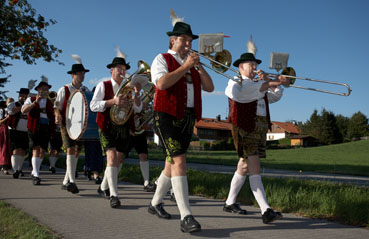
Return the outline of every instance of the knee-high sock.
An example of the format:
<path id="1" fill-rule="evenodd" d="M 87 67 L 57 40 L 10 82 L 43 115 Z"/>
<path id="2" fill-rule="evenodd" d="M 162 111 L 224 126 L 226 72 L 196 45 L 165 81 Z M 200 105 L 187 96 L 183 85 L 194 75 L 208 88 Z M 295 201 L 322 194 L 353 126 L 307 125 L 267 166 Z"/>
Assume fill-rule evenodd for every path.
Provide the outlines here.
<path id="1" fill-rule="evenodd" d="M 49 157 L 50 167 L 54 167 L 55 169 L 56 160 L 57 162 L 57 157 Z"/>
<path id="2" fill-rule="evenodd" d="M 237 197 L 245 181 L 246 177 L 246 176 L 239 175 L 236 171 L 231 182 L 229 194 L 227 199 L 226 202 L 227 205 L 231 205 L 235 203 L 236 203 Z"/>
<path id="3" fill-rule="evenodd" d="M 123 165 L 123 163 L 120 163 L 117 170 L 117 174 L 118 176 L 120 172 Z"/>
<path id="4" fill-rule="evenodd" d="M 17 160 L 17 164 L 18 166 L 17 170 L 20 171 L 22 171 L 23 165 L 25 160 L 25 156 L 18 156 L 16 160 Z"/>
<path id="5" fill-rule="evenodd" d="M 105 169 L 104 174 L 104 176 L 102 182 L 100 186 L 101 190 L 105 190 L 109 189 L 109 186 L 107 178 L 107 169 Z"/>
<path id="6" fill-rule="evenodd" d="M 176 176 L 171 178 L 172 186 L 176 200 L 181 216 L 182 221 L 184 217 L 188 215 L 192 215 L 192 214 L 189 203 L 188 188 L 187 176 Z"/>
<path id="7" fill-rule="evenodd" d="M 256 200 L 261 210 L 262 215 L 270 206 L 267 203 L 265 191 L 261 180 L 261 176 L 259 175 L 251 175 L 249 178 L 250 186 Z"/>
<path id="8" fill-rule="evenodd" d="M 40 167 L 42 163 L 42 160 L 44 159 L 37 157 L 32 157 L 32 165 L 33 169 L 32 174 L 34 177 L 39 177 L 39 173 Z"/>
<path id="9" fill-rule="evenodd" d="M 117 167 L 106 167 L 107 180 L 109 185 L 110 195 L 111 196 L 119 197 L 118 196 L 118 189 L 117 185 L 118 177 Z"/>
<path id="10" fill-rule="evenodd" d="M 66 165 L 69 179 L 70 183 L 74 183 L 75 181 L 75 176 L 77 161 L 77 157 L 76 159 L 75 155 L 67 155 Z"/>
<path id="11" fill-rule="evenodd" d="M 144 161 L 140 160 L 140 167 L 141 171 L 144 181 L 144 186 L 148 185 L 149 183 L 149 161 Z"/>
<path id="12" fill-rule="evenodd" d="M 18 156 L 19 155 L 12 155 L 11 157 L 11 161 L 13 172 L 17 172 L 15 171 L 18 170 L 18 164 L 16 163 L 18 163 L 16 159 Z"/>
<path id="13" fill-rule="evenodd" d="M 171 178 L 166 176 L 162 171 L 161 174 L 158 179 L 157 182 L 157 187 L 155 193 L 151 202 L 152 205 L 155 206 L 161 203 L 162 201 L 164 196 L 165 196 L 171 185 Z"/>

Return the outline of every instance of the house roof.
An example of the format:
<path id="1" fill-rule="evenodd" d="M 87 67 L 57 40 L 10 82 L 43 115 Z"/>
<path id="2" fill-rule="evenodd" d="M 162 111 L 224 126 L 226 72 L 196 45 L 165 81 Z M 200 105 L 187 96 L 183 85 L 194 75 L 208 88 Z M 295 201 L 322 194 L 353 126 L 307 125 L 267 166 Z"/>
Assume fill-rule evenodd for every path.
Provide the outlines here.
<path id="1" fill-rule="evenodd" d="M 289 133 L 293 133 L 298 134 L 299 132 L 299 128 L 295 124 L 287 122 L 282 122 L 272 121 L 272 124 L 276 125 L 283 129 Z"/>
<path id="2" fill-rule="evenodd" d="M 202 119 L 195 123 L 195 127 L 199 128 L 203 128 L 221 130 L 231 130 L 232 128 L 231 123 L 225 120 L 221 120 L 219 121 L 215 119 L 207 118 L 202 118 Z"/>

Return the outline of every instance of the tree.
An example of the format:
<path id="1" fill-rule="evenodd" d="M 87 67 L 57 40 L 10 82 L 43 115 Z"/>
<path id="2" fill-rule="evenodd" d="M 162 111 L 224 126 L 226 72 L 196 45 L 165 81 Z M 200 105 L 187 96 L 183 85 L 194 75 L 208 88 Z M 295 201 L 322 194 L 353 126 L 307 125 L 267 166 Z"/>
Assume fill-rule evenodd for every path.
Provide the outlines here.
<path id="1" fill-rule="evenodd" d="M 8 77 L 10 76 L 4 78 L 0 78 L 0 87 L 4 87 L 6 85 L 4 84 L 8 82 Z M 6 100 L 6 96 L 5 93 L 9 92 L 7 91 L 0 91 L 0 100 Z"/>
<path id="2" fill-rule="evenodd" d="M 368 136 L 369 134 L 368 118 L 363 114 L 359 111 L 352 116 L 349 122 L 347 130 L 347 136 L 350 140 L 352 139 L 359 138 L 364 136 Z"/>
<path id="3" fill-rule="evenodd" d="M 350 118 L 344 116 L 340 114 L 338 115 L 336 115 L 336 123 L 339 131 L 342 137 L 341 140 L 341 142 L 346 142 L 350 141 L 347 136 L 347 131 L 350 119 Z"/>
<path id="4" fill-rule="evenodd" d="M 56 23 L 54 19 L 47 20 L 39 14 L 36 14 L 36 10 L 25 0 L 0 0 L 0 73 L 5 73 L 5 67 L 12 65 L 6 62 L 7 59 L 16 59 L 25 61 L 28 64 L 36 64 L 36 60 L 42 59 L 48 62 L 54 61 L 64 65 L 56 59 L 62 51 L 57 48 L 53 45 L 49 44 L 47 39 L 43 35 L 47 28 L 47 27 Z"/>

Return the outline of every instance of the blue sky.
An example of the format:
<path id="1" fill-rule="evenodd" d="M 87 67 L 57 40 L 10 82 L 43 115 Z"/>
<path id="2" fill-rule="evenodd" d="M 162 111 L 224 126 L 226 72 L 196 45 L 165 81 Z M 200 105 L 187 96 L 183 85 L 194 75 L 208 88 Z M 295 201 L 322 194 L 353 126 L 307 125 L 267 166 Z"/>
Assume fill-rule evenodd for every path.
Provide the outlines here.
<path id="1" fill-rule="evenodd" d="M 168 9 L 173 8 L 178 15 L 191 25 L 194 34 L 222 32 L 232 37 L 224 39 L 224 48 L 230 50 L 234 62 L 246 49 L 246 45 L 251 33 L 258 50 L 256 57 L 264 61 L 258 68 L 270 72 L 276 72 L 269 69 L 270 52 L 285 52 L 290 54 L 288 65 L 293 67 L 299 76 L 346 83 L 350 85 L 352 92 L 349 97 L 339 96 L 292 88 L 285 89 L 284 97 L 278 102 L 271 105 L 272 121 L 295 120 L 305 122 L 316 108 L 319 112 L 324 108 L 329 111 L 349 117 L 359 111 L 369 117 L 368 95 L 369 43 L 369 1 L 365 0 L 338 1 L 332 0 L 317 0 L 301 1 L 297 0 L 221 1 L 217 0 L 185 1 L 150 0 L 132 1 L 107 0 L 103 1 L 95 0 L 30 0 L 31 5 L 47 19 L 55 19 L 57 24 L 50 26 L 45 34 L 50 43 L 64 51 L 59 58 L 66 66 L 61 66 L 56 63 L 37 61 L 37 65 L 28 65 L 20 61 L 9 61 L 14 65 L 6 68 L 7 74 L 11 74 L 10 83 L 6 84 L 7 95 L 16 98 L 19 88 L 26 87 L 29 79 L 40 79 L 41 75 L 47 76 L 54 92 L 71 80 L 71 76 L 66 73 L 74 62 L 70 55 L 77 54 L 81 56 L 85 67 L 91 70 L 86 74 L 84 84 L 91 89 L 102 79 L 111 76 L 106 66 L 115 56 L 114 46 L 118 46 L 127 56 L 127 60 L 132 66 L 129 73 L 133 73 L 137 68 L 137 61 L 141 59 L 151 64 L 156 55 L 168 50 L 168 37 L 165 32 L 173 30 Z M 203 93 L 203 117 L 215 118 L 219 113 L 223 119 L 227 116 L 227 99 L 224 92 L 228 79 L 209 70 L 215 85 L 215 91 L 210 94 Z M 345 88 L 322 84 L 312 84 L 306 81 L 297 80 L 295 85 L 345 92 Z M 194 50 L 199 47 L 196 39 L 193 43 Z M 230 71 L 226 73 L 233 75 Z"/>

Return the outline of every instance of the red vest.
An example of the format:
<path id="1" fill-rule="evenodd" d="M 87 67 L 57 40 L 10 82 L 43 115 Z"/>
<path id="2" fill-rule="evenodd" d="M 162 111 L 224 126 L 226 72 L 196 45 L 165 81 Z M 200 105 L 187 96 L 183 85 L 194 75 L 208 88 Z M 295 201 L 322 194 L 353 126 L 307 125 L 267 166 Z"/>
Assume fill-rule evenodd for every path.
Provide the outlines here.
<path id="1" fill-rule="evenodd" d="M 12 129 L 16 129 L 17 125 L 22 114 L 20 110 L 19 112 L 13 115 L 10 115 L 9 113 L 9 117 L 8 124 Z M 22 106 L 23 105 L 18 102 L 16 102 L 16 107 Z"/>
<path id="2" fill-rule="evenodd" d="M 257 109 L 257 101 L 255 101 L 248 103 L 240 103 L 233 100 L 229 98 L 229 109 L 230 107 L 229 116 L 229 120 L 236 126 L 243 129 L 244 130 L 249 133 L 255 130 L 256 113 Z M 265 94 L 264 98 L 266 109 L 268 124 L 268 128 L 271 129 L 271 125 L 269 107 L 267 96 Z"/>
<path id="3" fill-rule="evenodd" d="M 179 119 L 183 119 L 187 106 L 187 82 L 184 76 L 172 86 L 164 90 L 160 90 L 155 87 L 154 110 L 159 112 L 163 112 L 171 115 Z M 194 103 L 196 116 L 196 120 L 199 121 L 201 118 L 202 111 L 201 98 L 201 82 L 200 77 L 197 71 L 193 68 L 191 68 L 191 72 L 194 89 Z M 161 55 L 163 55 L 166 62 L 168 66 L 168 72 L 173 72 L 181 66 L 170 53 L 165 53 Z"/>
<path id="4" fill-rule="evenodd" d="M 97 112 L 96 122 L 99 128 L 104 132 L 108 131 L 111 125 L 110 112 L 111 107 L 107 108 L 106 108 L 104 112 Z M 104 82 L 105 94 L 104 99 L 105 101 L 114 98 L 114 93 L 111 80 Z M 135 130 L 133 113 L 128 120 L 129 126 L 131 131 L 134 132 Z"/>
<path id="5" fill-rule="evenodd" d="M 64 103 L 63 101 L 62 112 L 62 124 L 65 125 L 66 123 L 66 114 L 67 102 L 69 98 L 70 94 L 69 88 L 66 84 L 64 87 L 65 92 Z"/>
<path id="6" fill-rule="evenodd" d="M 32 109 L 28 114 L 28 118 L 27 125 L 28 130 L 34 133 L 39 130 L 39 125 L 41 109 L 38 103 L 36 103 L 34 107 Z M 46 113 L 49 120 L 49 125 L 51 134 L 55 133 L 56 126 L 55 123 L 55 117 L 54 113 L 53 104 L 49 99 L 47 99 L 46 108 Z M 31 101 L 34 102 L 36 98 L 37 97 L 31 97 Z"/>

